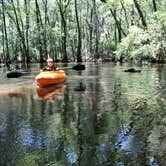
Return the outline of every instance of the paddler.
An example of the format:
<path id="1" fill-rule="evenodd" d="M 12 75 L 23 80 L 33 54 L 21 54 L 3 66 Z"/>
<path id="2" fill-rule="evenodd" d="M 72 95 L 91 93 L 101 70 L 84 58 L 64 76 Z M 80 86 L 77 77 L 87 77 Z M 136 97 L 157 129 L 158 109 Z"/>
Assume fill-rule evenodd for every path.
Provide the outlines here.
<path id="1" fill-rule="evenodd" d="M 59 70 L 59 67 L 58 69 L 54 63 L 54 62 L 52 58 L 48 58 L 47 61 L 47 66 L 46 66 L 42 69 L 39 71 L 52 71 Z"/>

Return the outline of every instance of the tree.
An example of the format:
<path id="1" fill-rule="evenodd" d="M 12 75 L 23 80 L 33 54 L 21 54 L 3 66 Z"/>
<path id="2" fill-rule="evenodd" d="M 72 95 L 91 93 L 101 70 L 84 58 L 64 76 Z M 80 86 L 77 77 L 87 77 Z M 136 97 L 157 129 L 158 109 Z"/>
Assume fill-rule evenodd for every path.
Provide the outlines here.
<path id="1" fill-rule="evenodd" d="M 46 59 L 48 54 L 57 61 L 68 62 L 69 60 L 80 62 L 84 59 L 88 60 L 105 59 L 113 59 L 114 57 L 113 53 L 120 42 L 122 42 L 124 38 L 130 34 L 129 29 L 131 25 L 150 30 L 148 28 L 150 19 L 153 13 L 165 11 L 165 1 L 149 0 L 150 1 L 132 0 L 75 0 L 33 0 L 35 1 L 27 0 L 8 0 L 6 1 L 2 0 L 0 4 L 1 6 L 1 18 L 0 25 L 1 29 L 0 52 L 2 62 L 8 64 L 10 60 L 15 61 L 20 60 L 23 62 L 31 62 L 32 60 L 38 62 L 44 62 Z"/>
<path id="2" fill-rule="evenodd" d="M 140 6 L 138 2 L 136 1 L 138 0 L 133 0 L 134 3 L 139 15 L 141 19 L 142 25 L 145 27 L 147 27 L 147 24 L 142 11 Z"/>
<path id="3" fill-rule="evenodd" d="M 75 0 L 75 11 L 77 26 L 78 39 L 77 50 L 77 56 L 76 54 L 77 58 L 77 62 L 82 62 L 81 52 L 82 46 L 82 41 L 81 36 L 82 38 L 80 24 L 79 19 L 77 5 L 77 0 Z"/>
<path id="4" fill-rule="evenodd" d="M 115 21 L 117 29 L 118 29 L 118 32 L 119 36 L 118 34 L 119 38 L 119 42 L 120 42 L 122 37 L 121 34 L 122 32 L 125 37 L 126 35 L 126 34 L 123 30 L 121 26 L 120 20 L 119 22 L 116 15 L 116 11 L 114 8 L 114 10 L 110 8 L 111 13 Z"/>
<path id="5" fill-rule="evenodd" d="M 13 0 L 11 0 L 10 4 L 14 13 L 13 14 L 8 11 L 7 12 L 7 13 L 9 17 L 13 22 L 16 26 L 17 31 L 20 38 L 21 52 L 22 54 L 21 59 L 24 63 L 25 62 L 29 63 L 30 61 L 30 60 L 29 56 L 27 52 L 27 48 L 24 34 L 24 27 L 22 18 L 20 12 L 20 7 L 18 1 L 17 2 L 17 6 L 16 8 L 15 4 Z"/>
<path id="6" fill-rule="evenodd" d="M 157 10 L 156 0 L 152 0 L 153 5 L 153 9 L 155 13 Z"/>
<path id="7" fill-rule="evenodd" d="M 5 42 L 5 48 L 7 48 L 3 50 L 6 51 L 6 55 L 4 59 L 5 59 L 5 62 L 8 67 L 9 67 L 10 60 L 9 53 L 9 47 L 8 43 L 7 28 L 6 24 L 5 9 L 4 0 L 1 1 L 2 8 L 2 12 L 3 26 L 2 28 L 4 32 L 4 35 L 3 35 Z"/>
<path id="8" fill-rule="evenodd" d="M 37 46 L 39 50 L 40 60 L 40 62 L 44 62 L 45 58 L 44 60 L 44 56 L 48 56 L 45 54 L 44 53 L 43 48 L 42 44 L 43 46 L 43 37 L 42 39 L 43 31 L 42 33 L 43 29 L 43 24 L 40 10 L 38 2 L 38 0 L 35 0 L 36 10 L 35 9 L 36 17 L 36 23 L 38 32 L 36 33 L 38 33 L 37 40 Z"/>
<path id="9" fill-rule="evenodd" d="M 95 46 L 95 53 L 94 54 L 95 58 L 99 58 L 98 46 L 99 44 L 99 28 L 98 19 L 96 7 L 96 0 L 92 0 L 94 15 L 93 18 L 94 16 L 93 20 L 94 30 Z"/>
<path id="10" fill-rule="evenodd" d="M 30 20 L 29 16 L 30 12 L 30 8 L 29 10 L 30 6 L 30 0 L 24 0 L 25 11 L 26 17 L 26 27 L 25 34 L 26 32 L 25 36 L 26 44 L 27 47 L 26 54 L 29 60 L 29 28 L 30 24 L 29 26 Z"/>
<path id="11" fill-rule="evenodd" d="M 61 35 L 62 39 L 62 62 L 68 62 L 67 49 L 67 19 L 66 21 L 67 13 L 67 8 L 69 5 L 71 0 L 66 0 L 68 1 L 64 0 L 56 0 L 56 1 L 58 5 L 59 10 L 61 18 L 61 23 L 62 37 Z"/>

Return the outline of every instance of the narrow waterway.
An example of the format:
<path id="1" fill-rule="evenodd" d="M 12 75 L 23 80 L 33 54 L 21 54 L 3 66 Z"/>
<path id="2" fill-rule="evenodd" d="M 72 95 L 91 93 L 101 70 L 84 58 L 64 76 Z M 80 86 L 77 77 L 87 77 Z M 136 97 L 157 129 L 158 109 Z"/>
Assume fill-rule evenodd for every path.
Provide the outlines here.
<path id="1" fill-rule="evenodd" d="M 91 63 L 86 65 L 86 70 L 78 72 L 73 70 L 67 70 L 67 81 L 62 85 L 38 89 L 35 84 L 35 78 L 36 74 L 29 75 L 17 78 L 6 78 L 6 68 L 0 68 L 0 74 L 1 78 L 0 83 L 0 165 L 5 166 L 71 166 L 71 165 L 78 166 L 138 166 L 162 166 L 166 165 L 166 65 L 156 65 L 135 67 L 142 71 L 139 73 L 127 73 L 122 71 L 133 66 L 125 64 L 121 65 L 110 63 L 99 64 Z M 39 71 L 39 65 L 31 65 L 30 71 Z"/>

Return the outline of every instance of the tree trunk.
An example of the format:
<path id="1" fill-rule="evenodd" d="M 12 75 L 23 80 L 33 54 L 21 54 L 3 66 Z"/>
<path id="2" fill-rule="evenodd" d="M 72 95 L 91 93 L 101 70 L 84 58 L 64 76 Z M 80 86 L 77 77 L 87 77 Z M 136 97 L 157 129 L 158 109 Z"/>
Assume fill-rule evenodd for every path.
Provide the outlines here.
<path id="1" fill-rule="evenodd" d="M 40 61 L 41 63 L 45 61 L 43 55 L 44 54 L 43 51 L 42 47 L 43 43 L 42 42 L 42 37 L 41 36 L 42 32 L 40 31 L 42 31 L 40 26 L 41 26 L 42 23 L 40 23 L 41 19 L 39 7 L 38 2 L 39 1 L 35 0 L 36 10 L 36 20 L 38 33 L 37 42 L 37 46 L 39 50 Z"/>
<path id="2" fill-rule="evenodd" d="M 62 32 L 62 62 L 65 62 L 63 63 L 68 62 L 67 51 L 67 25 L 66 20 L 63 14 L 61 12 L 61 27 L 63 31 Z"/>
<path id="3" fill-rule="evenodd" d="M 27 61 L 29 62 L 30 61 L 29 50 L 29 22 L 30 24 L 29 15 L 29 11 L 30 13 L 29 9 L 30 5 L 29 7 L 30 3 L 29 5 L 30 1 L 31 0 L 24 0 L 25 11 L 26 17 L 26 29 L 25 33 L 26 47 L 27 48 L 26 51 Z"/>
<path id="4" fill-rule="evenodd" d="M 147 26 L 143 13 L 139 4 L 137 1 L 138 0 L 133 0 L 134 3 L 139 15 L 141 19 L 142 24 L 144 27 L 148 27 Z"/>
<path id="5" fill-rule="evenodd" d="M 59 8 L 61 18 L 61 22 L 62 36 L 61 35 L 62 41 L 62 62 L 66 63 L 67 61 L 68 63 L 67 48 L 67 28 L 66 13 L 67 15 L 66 10 L 67 6 L 68 7 L 70 0 L 68 0 L 66 5 L 65 6 L 63 0 L 56 0 L 57 3 Z"/>
<path id="6" fill-rule="evenodd" d="M 43 42 L 44 46 L 42 47 L 44 47 L 44 51 L 45 57 L 48 53 L 47 46 L 47 26 L 48 24 L 47 23 L 48 19 L 49 21 L 47 12 L 48 10 L 48 0 L 43 0 L 44 6 L 44 12 L 45 16 L 44 20 L 45 18 L 44 23 L 43 32 L 44 30 L 43 35 L 43 40 L 44 44 Z"/>
<path id="7" fill-rule="evenodd" d="M 10 64 L 9 49 L 8 43 L 8 39 L 6 25 L 5 11 L 4 8 L 4 0 L 1 1 L 2 7 L 2 18 L 3 16 L 2 20 L 3 18 L 3 23 L 4 37 L 5 43 L 4 41 L 5 45 L 5 48 L 7 48 L 3 50 L 5 51 L 6 49 L 6 55 L 4 59 L 5 59 L 5 62 L 8 68 L 10 65 L 8 64 Z M 5 52 L 4 53 L 5 55 Z"/>
<path id="8" fill-rule="evenodd" d="M 26 58 L 26 49 L 27 51 L 26 47 L 24 34 L 21 29 L 20 26 L 18 18 L 18 16 L 15 5 L 13 0 L 11 0 L 12 5 L 14 12 L 15 19 L 14 20 L 13 16 L 10 15 L 10 16 L 16 24 L 17 30 L 21 40 L 22 48 L 23 48 L 22 51 L 22 58 L 24 59 L 22 59 L 24 63 L 26 60 L 25 56 Z"/>
<path id="9" fill-rule="evenodd" d="M 81 30 L 79 22 L 78 12 L 77 7 L 77 0 L 75 0 L 75 11 L 77 26 L 78 39 L 77 50 L 77 56 L 76 54 L 77 58 L 77 62 L 82 62 L 81 52 L 82 46 L 82 42 L 81 35 L 82 37 L 81 32 Z"/>
<path id="10" fill-rule="evenodd" d="M 93 39 L 92 41 L 93 37 L 93 28 L 92 24 L 93 16 L 93 10 L 91 9 L 90 19 L 89 28 L 89 48 L 91 56 L 93 53 L 93 47 L 92 49 L 93 41 L 92 43 Z"/>
<path id="11" fill-rule="evenodd" d="M 126 9 L 124 5 L 124 0 L 120 0 L 122 8 L 123 8 L 125 16 L 125 20 L 127 25 L 127 28 L 129 28 L 128 18 L 127 17 L 127 13 Z"/>
<path id="12" fill-rule="evenodd" d="M 155 13 L 157 10 L 156 0 L 152 0 L 153 5 L 153 9 Z"/>
<path id="13" fill-rule="evenodd" d="M 126 35 L 126 34 L 123 30 L 121 26 L 121 24 L 119 20 L 117 19 L 116 14 L 116 10 L 114 10 L 110 8 L 111 13 L 114 18 L 116 26 L 118 30 L 118 32 L 119 42 L 120 42 L 122 37 L 121 32 L 125 37 Z"/>
<path id="14" fill-rule="evenodd" d="M 131 16 L 131 20 L 130 25 L 133 26 L 134 24 L 134 6 L 132 4 Z"/>
<path id="15" fill-rule="evenodd" d="M 114 36 L 115 46 L 117 47 L 118 40 L 117 39 L 117 25 L 115 24 L 114 32 Z"/>
<path id="16" fill-rule="evenodd" d="M 95 28 L 94 29 L 95 43 L 95 52 L 94 56 L 95 58 L 99 58 L 98 46 L 99 42 L 99 34 L 98 25 L 99 27 L 97 20 L 99 19 L 97 19 L 96 4 L 96 0 L 92 0 L 93 6 L 94 16 L 93 20 L 93 24 Z"/>

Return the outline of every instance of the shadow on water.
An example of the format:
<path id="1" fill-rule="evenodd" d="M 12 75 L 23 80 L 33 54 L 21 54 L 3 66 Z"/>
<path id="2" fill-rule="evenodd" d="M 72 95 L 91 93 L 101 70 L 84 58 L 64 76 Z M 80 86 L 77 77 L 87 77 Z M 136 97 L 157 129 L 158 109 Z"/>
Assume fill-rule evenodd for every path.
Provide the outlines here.
<path id="1" fill-rule="evenodd" d="M 0 157 L 0 165 L 33 166 L 38 165 L 42 166 L 49 165 L 66 165 L 85 166 L 94 165 L 98 166 L 109 165 L 121 166 L 136 165 L 161 166 L 165 165 L 166 138 L 165 119 L 166 97 L 164 92 L 166 88 L 165 66 L 150 66 L 140 67 L 141 73 L 128 74 L 122 71 L 127 67 L 124 65 L 116 65 L 109 63 L 103 64 L 86 64 L 86 71 L 80 72 L 72 71 L 67 71 L 67 80 L 65 84 L 57 87 L 43 88 L 37 88 L 34 84 L 34 80 L 35 76 L 28 77 L 23 77 L 16 79 L 7 79 L 2 75 L 4 79 L 1 83 L 0 88 Z M 39 66 L 33 65 L 30 70 L 38 70 Z"/>
<path id="2" fill-rule="evenodd" d="M 78 84 L 79 85 L 75 87 L 74 90 L 74 91 L 79 92 L 87 91 L 86 90 L 86 86 L 83 82 L 79 82 Z"/>

